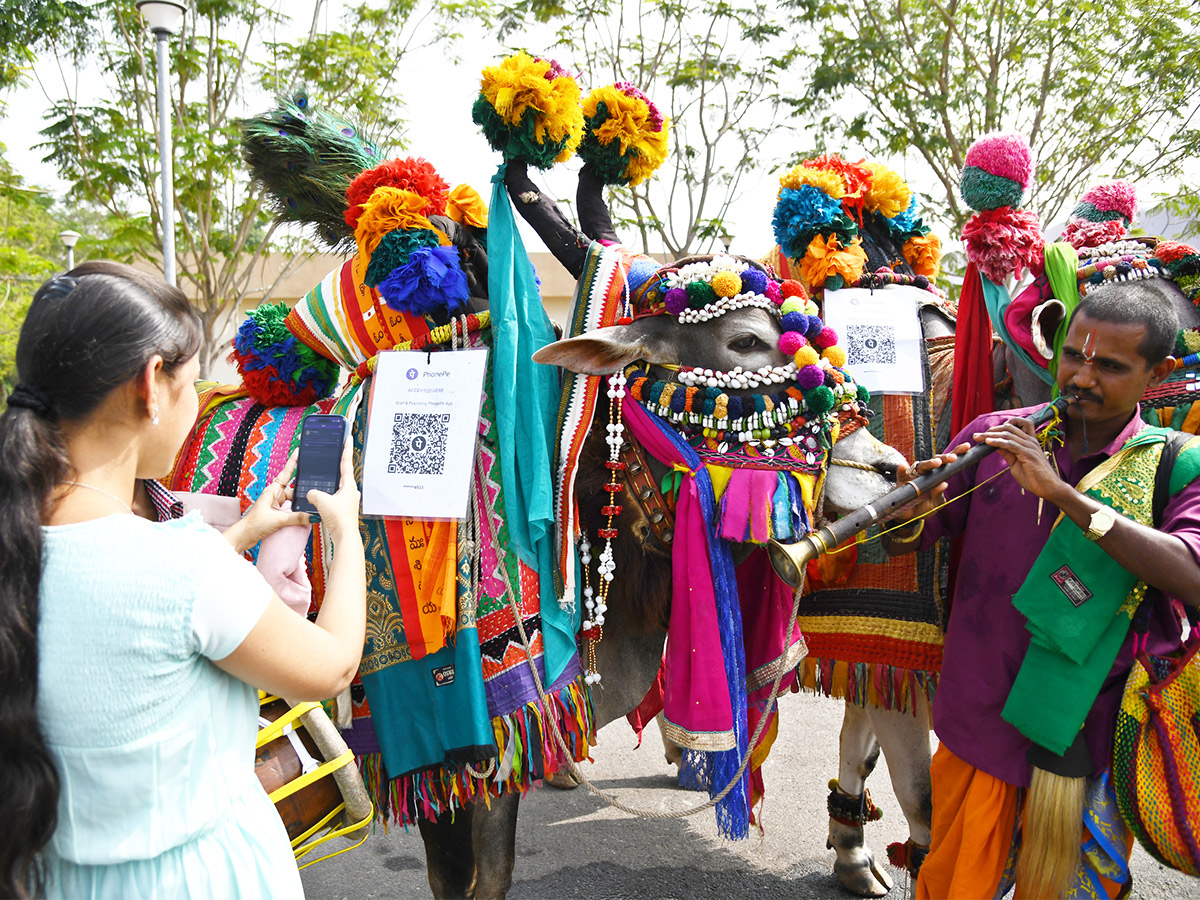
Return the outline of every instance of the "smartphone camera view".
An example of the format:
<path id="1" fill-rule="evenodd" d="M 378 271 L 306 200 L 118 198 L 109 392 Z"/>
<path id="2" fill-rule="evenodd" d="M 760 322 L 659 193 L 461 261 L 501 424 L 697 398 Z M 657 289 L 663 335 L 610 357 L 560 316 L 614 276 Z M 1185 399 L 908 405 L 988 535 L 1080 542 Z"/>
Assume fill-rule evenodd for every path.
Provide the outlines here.
<path id="1" fill-rule="evenodd" d="M 294 510 L 301 511 L 316 515 L 316 509 L 307 499 L 308 490 L 318 490 L 332 494 L 338 489 L 340 482 L 340 464 L 347 424 L 345 417 L 331 415 L 311 415 L 304 421 L 300 444 L 292 506 Z"/>

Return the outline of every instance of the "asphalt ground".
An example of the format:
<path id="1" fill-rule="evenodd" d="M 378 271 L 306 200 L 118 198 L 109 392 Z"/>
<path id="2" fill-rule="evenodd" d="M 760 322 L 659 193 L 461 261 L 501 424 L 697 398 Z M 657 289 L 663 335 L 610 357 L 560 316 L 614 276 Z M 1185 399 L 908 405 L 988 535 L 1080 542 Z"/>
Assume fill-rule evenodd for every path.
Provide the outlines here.
<path id="1" fill-rule="evenodd" d="M 779 737 L 764 767 L 766 797 L 761 819 L 765 832 L 736 843 L 719 837 L 712 809 L 684 819 L 639 819 L 609 807 L 582 787 L 566 792 L 544 786 L 522 800 L 511 900 L 557 900 L 561 898 L 595 898 L 599 900 L 704 900 L 849 898 L 832 876 L 833 852 L 825 848 L 827 781 L 837 775 L 837 744 L 842 708 L 838 702 L 809 695 L 794 695 L 783 698 Z M 301 871 L 308 900 L 372 900 L 376 898 L 430 898 L 422 844 L 417 829 L 379 828 L 361 847 Z M 656 726 L 652 722 L 638 750 L 631 730 L 622 719 L 603 728 L 586 774 L 599 788 L 618 795 L 624 803 L 657 811 L 679 810 L 703 803 L 705 795 L 681 790 L 664 759 Z M 1133 899 L 1200 898 L 1200 881 L 1163 867 L 1137 847 L 1130 865 L 1134 874 Z M 886 844 L 907 838 L 907 829 L 882 760 L 867 784 L 875 801 L 885 812 L 883 820 L 867 825 L 867 839 L 878 859 L 885 859 Z M 906 886 L 904 874 L 890 869 L 896 884 L 888 898 L 902 900 Z"/>

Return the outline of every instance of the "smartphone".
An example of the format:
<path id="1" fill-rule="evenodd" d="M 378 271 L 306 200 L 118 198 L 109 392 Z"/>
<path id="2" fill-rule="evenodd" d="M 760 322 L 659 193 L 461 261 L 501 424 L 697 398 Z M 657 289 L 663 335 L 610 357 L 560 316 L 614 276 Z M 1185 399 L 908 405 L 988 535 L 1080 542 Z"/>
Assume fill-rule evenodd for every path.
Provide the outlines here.
<path id="1" fill-rule="evenodd" d="M 346 418 L 336 415 L 324 415 L 314 414 L 305 419 L 302 426 L 292 504 L 293 509 L 317 516 L 317 510 L 307 499 L 307 492 L 315 489 L 331 494 L 338 490 L 340 483 L 340 464 L 348 426 Z"/>

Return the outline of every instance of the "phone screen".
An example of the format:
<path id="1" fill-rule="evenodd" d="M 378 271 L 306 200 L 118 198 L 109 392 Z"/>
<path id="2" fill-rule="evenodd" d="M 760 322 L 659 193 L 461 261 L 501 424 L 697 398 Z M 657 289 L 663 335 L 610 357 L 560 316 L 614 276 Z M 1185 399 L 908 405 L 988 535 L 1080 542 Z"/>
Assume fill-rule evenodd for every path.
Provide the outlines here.
<path id="1" fill-rule="evenodd" d="M 347 425 L 345 417 L 334 415 L 312 415 L 304 420 L 300 443 L 292 505 L 294 510 L 316 514 L 316 509 L 307 499 L 307 492 L 314 489 L 332 494 L 338 489 L 340 482 L 340 465 Z"/>

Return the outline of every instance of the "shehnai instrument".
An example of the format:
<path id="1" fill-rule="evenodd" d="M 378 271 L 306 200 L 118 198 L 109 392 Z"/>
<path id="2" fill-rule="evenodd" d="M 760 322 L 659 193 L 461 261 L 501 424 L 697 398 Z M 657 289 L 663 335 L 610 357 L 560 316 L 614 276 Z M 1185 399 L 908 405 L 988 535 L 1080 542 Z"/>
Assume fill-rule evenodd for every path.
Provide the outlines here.
<path id="1" fill-rule="evenodd" d="M 850 514 L 817 529 L 795 543 L 783 544 L 771 539 L 769 546 L 770 560 L 777 575 L 792 588 L 802 585 L 806 564 L 867 528 L 887 518 L 890 513 L 914 501 L 958 472 L 976 465 L 997 448 L 981 443 L 973 446 L 953 462 L 921 475 Z M 1035 430 L 1062 416 L 1075 397 L 1061 396 L 1029 416 Z"/>

